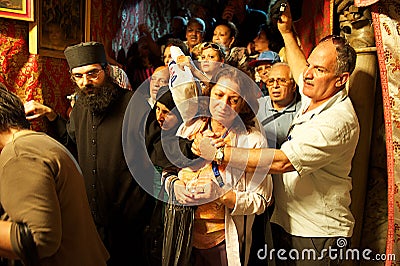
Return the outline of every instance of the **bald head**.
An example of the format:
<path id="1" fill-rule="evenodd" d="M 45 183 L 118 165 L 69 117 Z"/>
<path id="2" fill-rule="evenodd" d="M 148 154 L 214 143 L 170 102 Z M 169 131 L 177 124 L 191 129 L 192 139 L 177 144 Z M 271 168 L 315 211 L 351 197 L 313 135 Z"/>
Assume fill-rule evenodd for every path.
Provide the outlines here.
<path id="1" fill-rule="evenodd" d="M 156 68 L 151 77 L 150 84 L 150 94 L 151 98 L 155 101 L 158 90 L 163 86 L 167 86 L 168 85 L 169 77 L 169 71 L 167 66 L 161 66 L 157 68 Z"/>

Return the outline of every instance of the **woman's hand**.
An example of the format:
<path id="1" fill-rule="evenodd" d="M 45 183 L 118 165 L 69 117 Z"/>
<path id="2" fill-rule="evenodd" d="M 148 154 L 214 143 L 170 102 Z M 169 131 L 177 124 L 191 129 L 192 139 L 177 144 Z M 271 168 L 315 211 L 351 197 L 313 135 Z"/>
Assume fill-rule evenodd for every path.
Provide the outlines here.
<path id="1" fill-rule="evenodd" d="M 192 73 L 193 74 L 197 74 L 196 76 L 200 73 L 202 73 L 196 66 L 190 56 L 180 55 L 179 57 L 178 55 L 176 62 L 178 66 L 179 66 L 182 71 L 184 70 L 184 66 L 190 67 L 189 68 Z M 203 76 L 205 75 L 203 74 L 202 74 Z"/>
<path id="2" fill-rule="evenodd" d="M 45 116 L 51 121 L 54 121 L 57 117 L 57 113 L 49 107 L 42 104 L 33 100 L 32 100 L 25 103 L 24 106 L 27 120 L 31 121 L 39 118 Z"/>
<path id="3" fill-rule="evenodd" d="M 201 157 L 206 160 L 211 161 L 214 159 L 216 151 L 219 148 L 226 145 L 226 144 L 220 133 L 214 133 L 209 130 L 207 130 L 202 133 L 197 133 L 192 145 L 191 149 L 194 154 Z"/>
<path id="4" fill-rule="evenodd" d="M 227 189 L 223 187 L 221 188 L 215 181 L 215 180 L 210 178 L 206 182 L 206 183 L 202 185 L 203 190 L 200 192 L 198 191 L 195 195 L 194 193 L 194 197 L 198 202 L 198 204 L 203 204 L 217 200 L 219 202 L 232 210 L 235 206 L 236 202 L 236 193 L 231 189 L 227 190 Z"/>
<path id="5" fill-rule="evenodd" d="M 174 192 L 176 200 L 180 203 L 184 205 L 196 205 L 197 202 L 194 197 L 194 194 L 189 191 L 186 189 L 186 185 L 183 181 L 179 180 L 178 180 L 173 183 L 174 187 Z"/>

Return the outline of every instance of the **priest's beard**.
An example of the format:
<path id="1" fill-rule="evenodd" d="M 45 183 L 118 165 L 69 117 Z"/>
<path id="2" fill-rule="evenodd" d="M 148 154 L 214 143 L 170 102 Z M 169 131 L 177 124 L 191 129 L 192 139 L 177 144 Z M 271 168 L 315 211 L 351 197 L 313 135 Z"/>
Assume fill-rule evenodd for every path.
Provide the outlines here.
<path id="1" fill-rule="evenodd" d="M 80 102 L 85 106 L 89 108 L 91 112 L 95 115 L 99 115 L 105 112 L 108 107 L 117 99 L 119 90 L 113 83 L 109 81 L 105 81 L 102 85 L 98 85 L 88 84 L 83 88 L 78 90 L 77 95 Z"/>

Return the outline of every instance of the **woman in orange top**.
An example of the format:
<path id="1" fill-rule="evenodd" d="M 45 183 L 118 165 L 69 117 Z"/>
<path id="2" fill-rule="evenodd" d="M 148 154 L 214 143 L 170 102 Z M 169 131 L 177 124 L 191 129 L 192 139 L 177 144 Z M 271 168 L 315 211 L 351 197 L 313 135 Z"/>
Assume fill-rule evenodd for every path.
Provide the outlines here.
<path id="1" fill-rule="evenodd" d="M 201 165 L 184 168 L 179 172 L 178 178 L 167 184 L 172 184 L 176 199 L 179 203 L 187 205 L 197 205 L 193 230 L 193 246 L 192 259 L 194 265 L 247 265 L 248 258 L 251 242 L 251 229 L 255 214 L 262 214 L 271 201 L 272 191 L 272 184 L 271 177 L 264 171 L 249 173 L 229 166 L 223 167 L 217 164 L 218 158 L 212 162 L 203 161 Z M 207 117 L 198 118 L 180 128 L 177 134 L 192 140 L 197 133 L 203 133 L 207 130 L 222 135 L 230 146 L 241 147 L 266 147 L 266 140 L 255 126 L 254 118 L 258 108 L 256 97 L 256 87 L 249 77 L 236 69 L 226 65 L 218 71 L 215 77 L 216 84 L 211 87 L 205 95 L 209 97 L 209 113 Z M 241 251 L 244 255 L 241 261 Z"/>

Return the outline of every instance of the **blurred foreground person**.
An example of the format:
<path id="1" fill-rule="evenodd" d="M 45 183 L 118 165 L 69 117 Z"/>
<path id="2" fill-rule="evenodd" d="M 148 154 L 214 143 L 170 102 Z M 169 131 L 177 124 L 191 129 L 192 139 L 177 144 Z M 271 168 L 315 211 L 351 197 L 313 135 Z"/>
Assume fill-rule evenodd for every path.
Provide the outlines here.
<path id="1" fill-rule="evenodd" d="M 7 91 L 1 83 L 0 88 L 0 210 L 1 217 L 0 226 L 0 257 L 16 260 L 22 260 L 25 265 L 47 265 L 51 266 L 68 265 L 105 265 L 109 256 L 96 230 L 87 201 L 83 178 L 78 165 L 66 148 L 47 135 L 29 130 L 30 125 L 25 116 L 24 107 L 20 99 L 15 95 Z"/>

